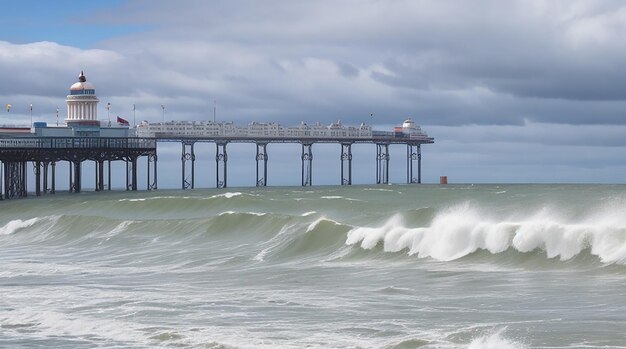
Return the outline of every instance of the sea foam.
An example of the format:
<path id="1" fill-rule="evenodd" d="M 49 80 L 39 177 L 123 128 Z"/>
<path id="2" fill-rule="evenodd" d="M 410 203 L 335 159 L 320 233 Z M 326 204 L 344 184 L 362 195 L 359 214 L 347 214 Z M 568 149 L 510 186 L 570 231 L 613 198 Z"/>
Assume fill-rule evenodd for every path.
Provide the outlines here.
<path id="1" fill-rule="evenodd" d="M 428 257 L 443 261 L 454 260 L 468 255 L 479 250 L 485 250 L 495 254 L 511 249 L 524 253 L 542 249 L 548 258 L 558 258 L 563 261 L 568 260 L 587 250 L 605 263 L 626 264 L 626 222 L 614 214 L 606 213 L 602 216 L 589 217 L 572 222 L 547 209 L 516 219 L 496 219 L 466 203 L 443 210 L 435 215 L 429 226 L 412 228 L 406 226 L 401 215 L 397 214 L 388 219 L 382 227 L 357 227 L 348 233 L 346 244 L 351 245 L 360 244 L 363 249 L 372 249 L 381 241 L 386 252 L 396 252 L 407 249 L 410 255 L 416 255 L 421 258 Z"/>
<path id="2" fill-rule="evenodd" d="M 41 219 L 36 217 L 31 219 L 26 220 L 16 219 L 18 220 L 13 220 L 7 223 L 7 224 L 0 228 L 0 235 L 10 235 L 15 233 L 22 229 L 28 228 L 38 222 Z"/>
<path id="3" fill-rule="evenodd" d="M 521 344 L 503 338 L 502 333 L 505 329 L 500 330 L 491 334 L 479 337 L 473 340 L 468 347 L 468 349 L 522 349 L 526 347 Z"/>

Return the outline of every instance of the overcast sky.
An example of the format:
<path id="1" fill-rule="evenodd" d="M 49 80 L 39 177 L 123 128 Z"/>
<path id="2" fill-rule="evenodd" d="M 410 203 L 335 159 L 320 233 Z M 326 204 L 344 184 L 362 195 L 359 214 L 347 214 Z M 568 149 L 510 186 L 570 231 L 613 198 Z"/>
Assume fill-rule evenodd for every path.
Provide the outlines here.
<path id="1" fill-rule="evenodd" d="M 65 96 L 82 69 L 100 97 L 99 119 L 107 119 L 105 104 L 111 102 L 111 114 L 132 119 L 132 104 L 137 104 L 137 120 L 161 121 L 161 104 L 166 106 L 166 120 L 212 120 L 214 104 L 217 100 L 217 119 L 246 124 L 252 121 L 274 121 L 289 125 L 304 121 L 329 123 L 340 118 L 346 124 L 371 123 L 378 129 L 387 129 L 411 116 L 437 143 L 423 147 L 424 182 L 437 182 L 440 175 L 448 175 L 451 182 L 625 182 L 626 172 L 626 5 L 623 1 L 424 1 L 409 0 L 281 1 L 145 1 L 82 2 L 66 1 L 52 2 L 22 1 L 5 4 L 0 14 L 0 104 L 12 103 L 12 111 L 0 113 L 0 124 L 30 124 L 28 105 L 33 102 L 35 119 L 54 123 L 57 105 L 65 117 Z M 328 173 L 316 167 L 318 184 L 338 184 L 338 149 L 321 147 L 319 158 L 332 158 L 333 170 Z M 374 147 L 357 150 L 362 167 L 361 183 L 374 182 Z M 403 182 L 405 150 L 397 146 L 392 155 L 392 180 Z M 278 184 L 297 184 L 301 179 L 288 180 L 274 169 Z M 179 158 L 178 148 L 164 147 L 164 157 Z M 300 172 L 296 146 L 293 161 L 282 164 Z M 271 161 L 279 161 L 269 148 Z"/>

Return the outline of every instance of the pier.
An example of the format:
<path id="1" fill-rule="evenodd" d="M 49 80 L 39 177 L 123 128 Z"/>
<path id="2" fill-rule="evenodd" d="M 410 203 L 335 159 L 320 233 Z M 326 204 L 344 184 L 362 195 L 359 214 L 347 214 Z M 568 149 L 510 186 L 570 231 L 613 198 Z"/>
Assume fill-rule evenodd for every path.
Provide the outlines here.
<path id="1" fill-rule="evenodd" d="M 137 163 L 139 157 L 146 157 L 153 160 L 153 177 L 156 184 L 156 139 L 134 138 L 76 137 L 2 137 L 0 141 L 0 199 L 8 199 L 26 197 L 28 193 L 27 186 L 27 175 L 31 169 L 35 177 L 35 188 L 34 192 L 36 196 L 49 193 L 54 194 L 56 190 L 56 167 L 59 162 L 65 161 L 69 163 L 70 167 L 68 182 L 70 192 L 79 193 L 82 189 L 81 180 L 83 175 L 82 170 L 83 161 L 94 161 L 96 166 L 95 177 L 95 191 L 105 191 L 104 169 L 108 167 L 108 182 L 107 189 L 111 190 L 111 161 L 123 161 L 126 165 L 126 190 L 137 190 Z M 156 185 L 146 189 L 156 189 Z M 151 172 L 149 168 L 148 173 L 149 178 Z"/>
<path id="2" fill-rule="evenodd" d="M 421 145 L 435 143 L 432 138 L 412 139 L 408 137 L 399 137 L 390 133 L 371 137 L 318 137 L 266 137 L 232 136 L 198 137 L 163 135 L 147 138 L 130 137 L 122 138 L 92 137 L 70 137 L 0 136 L 0 199 L 20 198 L 28 195 L 27 180 L 28 173 L 33 173 L 35 180 L 34 194 L 38 196 L 56 192 L 56 165 L 60 162 L 68 162 L 71 167 L 68 180 L 70 192 L 81 193 L 82 165 L 83 161 L 93 161 L 95 165 L 95 191 L 111 190 L 111 161 L 125 162 L 126 190 L 138 191 L 137 180 L 138 159 L 145 158 L 147 169 L 147 181 L 146 190 L 158 190 L 157 144 L 162 142 L 181 143 L 181 189 L 194 189 L 196 172 L 195 165 L 196 158 L 195 145 L 199 143 L 215 143 L 215 177 L 216 188 L 228 188 L 228 145 L 234 143 L 251 143 L 256 145 L 256 154 L 250 154 L 256 163 L 256 176 L 251 175 L 251 186 L 264 187 L 268 184 L 269 148 L 276 143 L 290 143 L 301 146 L 301 186 L 313 186 L 314 145 L 322 143 L 337 144 L 341 178 L 337 183 L 344 185 L 352 185 L 352 146 L 371 143 L 376 146 L 376 153 L 372 157 L 376 162 L 376 184 L 388 184 L 391 161 L 388 147 L 398 145 L 406 147 L 406 183 L 421 183 Z M 105 185 L 105 169 L 108 174 Z M 212 155 L 199 154 L 203 157 Z"/>
<path id="3" fill-rule="evenodd" d="M 181 189 L 195 189 L 196 163 L 195 145 L 199 143 L 215 143 L 215 178 L 216 188 L 227 188 L 229 175 L 227 145 L 235 143 L 252 143 L 256 145 L 256 175 L 254 185 L 265 188 L 268 184 L 269 148 L 272 143 L 292 143 L 301 146 L 301 186 L 313 186 L 314 145 L 324 143 L 338 144 L 341 185 L 352 185 L 352 146 L 362 144 L 374 144 L 376 148 L 376 184 L 389 184 L 390 159 L 389 146 L 394 145 L 406 145 L 406 183 L 421 183 L 421 145 L 435 143 L 410 117 L 392 131 L 374 131 L 371 126 L 362 123 L 358 126 L 344 126 L 339 119 L 327 126 L 318 123 L 284 127 L 277 123 L 253 122 L 245 126 L 237 126 L 233 122 L 199 121 L 175 121 L 151 123 L 144 121 L 132 128 L 128 121 L 118 116 L 116 123 L 98 119 L 98 99 L 94 86 L 81 70 L 77 82 L 72 84 L 66 98 L 67 108 L 67 117 L 63 126 L 49 127 L 46 122 L 31 122 L 30 127 L 0 126 L 0 200 L 26 197 L 28 193 L 28 173 L 33 172 L 36 196 L 55 193 L 57 180 L 56 167 L 59 162 L 67 162 L 69 167 L 67 182 L 70 193 L 82 192 L 83 166 L 84 161 L 94 161 L 95 191 L 111 190 L 112 175 L 111 162 L 125 162 L 125 190 L 138 191 L 137 179 L 139 159 L 146 158 L 147 174 L 146 190 L 158 190 L 158 166 L 157 143 L 172 142 L 181 143 Z M 107 102 L 107 117 L 110 106 Z"/>

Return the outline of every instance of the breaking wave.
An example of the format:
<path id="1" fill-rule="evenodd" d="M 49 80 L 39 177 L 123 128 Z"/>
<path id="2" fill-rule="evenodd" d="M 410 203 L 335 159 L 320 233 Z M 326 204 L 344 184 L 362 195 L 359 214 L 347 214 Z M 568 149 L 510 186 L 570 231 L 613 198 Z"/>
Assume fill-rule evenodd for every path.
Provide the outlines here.
<path id="1" fill-rule="evenodd" d="M 502 333 L 504 332 L 505 328 L 503 328 L 493 333 L 476 338 L 472 341 L 468 347 L 468 349 L 522 349 L 526 347 L 521 344 L 511 341 L 503 337 Z"/>
<path id="2" fill-rule="evenodd" d="M 27 228 L 33 225 L 41 219 L 39 218 L 31 218 L 33 219 L 23 220 L 19 219 L 10 221 L 2 227 L 0 229 L 0 235 L 8 235 L 13 234 L 17 232 L 22 229 Z"/>
<path id="3" fill-rule="evenodd" d="M 32 218 L 9 219 L 0 223 L 0 246 L 29 243 L 44 243 L 48 246 L 60 245 L 65 246 L 80 245 L 82 249 L 107 247 L 132 248 L 149 252 L 148 246 L 166 249 L 172 246 L 196 249 L 214 247 L 218 242 L 220 247 L 256 262 L 289 260 L 314 257 L 322 261 L 340 261 L 345 258 L 371 258 L 373 253 L 379 258 L 428 258 L 440 261 L 452 261 L 471 256 L 479 259 L 489 255 L 499 255 L 513 263 L 521 259 L 509 257 L 516 255 L 534 259 L 568 261 L 575 259 L 584 263 L 626 265 L 626 218 L 623 214 L 624 202 L 604 206 L 596 204 L 581 210 L 571 206 L 559 210 L 555 208 L 516 204 L 501 210 L 490 209 L 487 205 L 471 201 L 441 208 L 426 206 L 419 208 L 375 211 L 366 202 L 337 213 L 328 201 L 342 201 L 344 196 L 328 195 L 311 198 L 307 206 L 295 204 L 292 197 L 265 199 L 254 193 L 230 192 L 201 197 L 159 196 L 145 198 L 94 200 L 87 206 L 71 201 L 64 211 L 73 212 Z"/>
<path id="4" fill-rule="evenodd" d="M 428 225 L 417 227 L 407 226 L 405 218 L 400 214 L 393 215 L 381 227 L 356 227 L 347 234 L 346 245 L 357 245 L 366 250 L 374 249 L 381 242 L 385 252 L 397 252 L 405 250 L 410 254 L 422 258 L 428 257 L 442 261 L 449 261 L 458 259 L 482 250 L 497 254 L 510 250 L 525 253 L 541 250 L 549 258 L 557 258 L 563 261 L 569 260 L 586 251 L 597 257 L 605 264 L 626 264 L 626 220 L 618 213 L 593 216 L 573 222 L 568 221 L 545 209 L 535 214 L 517 219 L 505 220 L 497 220 L 475 208 L 469 202 L 438 212 Z"/>

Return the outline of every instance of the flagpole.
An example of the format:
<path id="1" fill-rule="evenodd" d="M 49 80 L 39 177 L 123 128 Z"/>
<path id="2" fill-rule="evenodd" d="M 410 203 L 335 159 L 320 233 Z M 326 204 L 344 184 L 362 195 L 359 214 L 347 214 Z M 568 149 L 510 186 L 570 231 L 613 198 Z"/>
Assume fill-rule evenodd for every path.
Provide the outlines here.
<path id="1" fill-rule="evenodd" d="M 111 127 L 110 112 L 111 103 L 109 101 L 107 104 L 107 112 L 109 127 Z"/>

